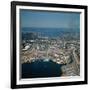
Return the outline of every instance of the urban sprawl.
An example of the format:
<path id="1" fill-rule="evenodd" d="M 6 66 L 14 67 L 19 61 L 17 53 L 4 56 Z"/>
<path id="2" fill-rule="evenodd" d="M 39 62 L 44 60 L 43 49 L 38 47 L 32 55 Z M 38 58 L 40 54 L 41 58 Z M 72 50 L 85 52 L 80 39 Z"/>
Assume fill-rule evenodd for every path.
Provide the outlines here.
<path id="1" fill-rule="evenodd" d="M 27 33 L 24 35 L 29 36 L 33 35 L 31 36 L 33 37 L 29 39 L 25 38 L 27 39 L 22 39 L 21 46 L 20 45 L 21 49 L 21 53 L 20 51 L 21 57 L 20 56 L 21 60 L 22 65 L 24 63 L 28 63 L 35 62 L 37 60 L 42 60 L 46 62 L 50 60 L 51 60 L 56 63 L 59 64 L 63 65 L 62 66 L 61 68 L 63 73 L 62 74 L 61 76 L 79 76 L 80 74 L 80 40 L 78 39 L 74 39 L 70 38 L 69 40 L 67 39 L 69 36 L 65 38 L 64 37 L 62 38 L 59 37 L 51 38 L 44 36 L 45 37 L 41 36 L 36 35 L 38 34 L 32 33 Z"/>

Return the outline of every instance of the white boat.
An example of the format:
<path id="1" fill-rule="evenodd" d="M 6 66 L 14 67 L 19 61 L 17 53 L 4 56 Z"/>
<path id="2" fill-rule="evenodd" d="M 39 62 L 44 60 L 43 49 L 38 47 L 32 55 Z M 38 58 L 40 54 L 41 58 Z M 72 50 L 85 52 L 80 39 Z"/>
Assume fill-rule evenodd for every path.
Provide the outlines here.
<path id="1" fill-rule="evenodd" d="M 43 62 L 48 62 L 50 60 L 47 58 L 43 60 L 45 61 Z"/>

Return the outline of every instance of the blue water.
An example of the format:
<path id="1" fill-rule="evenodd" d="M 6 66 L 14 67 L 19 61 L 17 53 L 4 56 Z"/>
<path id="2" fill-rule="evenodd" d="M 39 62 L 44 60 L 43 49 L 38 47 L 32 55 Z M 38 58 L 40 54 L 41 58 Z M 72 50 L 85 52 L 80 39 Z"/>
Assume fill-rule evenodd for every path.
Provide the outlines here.
<path id="1" fill-rule="evenodd" d="M 54 63 L 56 62 L 51 61 L 51 60 L 46 62 L 42 60 L 37 60 L 37 61 L 30 63 L 26 63 L 22 64 L 22 78 L 33 78 L 46 77 L 56 77 L 61 76 L 62 72 L 61 69 L 61 65 L 59 64 Z"/>

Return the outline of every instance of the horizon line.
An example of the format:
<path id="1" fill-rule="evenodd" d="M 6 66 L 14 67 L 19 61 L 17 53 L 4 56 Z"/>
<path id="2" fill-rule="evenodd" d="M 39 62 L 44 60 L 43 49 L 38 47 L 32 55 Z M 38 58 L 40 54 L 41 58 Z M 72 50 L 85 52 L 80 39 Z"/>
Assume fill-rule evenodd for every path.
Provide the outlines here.
<path id="1" fill-rule="evenodd" d="M 64 27 L 20 27 L 23 28 L 58 28 L 56 29 L 62 28 L 73 29 L 74 29 L 74 28 L 70 28 Z M 80 29 L 80 26 L 79 28 L 75 28 L 75 29 Z"/>

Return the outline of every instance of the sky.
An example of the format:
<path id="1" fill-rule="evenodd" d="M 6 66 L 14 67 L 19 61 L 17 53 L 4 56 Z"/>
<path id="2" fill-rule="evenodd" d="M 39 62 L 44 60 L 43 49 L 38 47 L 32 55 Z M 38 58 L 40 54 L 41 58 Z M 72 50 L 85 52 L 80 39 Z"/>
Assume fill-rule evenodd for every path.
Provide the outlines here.
<path id="1" fill-rule="evenodd" d="M 28 27 L 43 28 L 80 28 L 80 13 L 66 12 L 62 12 L 58 11 L 60 12 L 55 12 L 41 11 L 29 10 L 21 9 L 20 12 L 20 24 L 22 28 L 24 27 Z"/>

